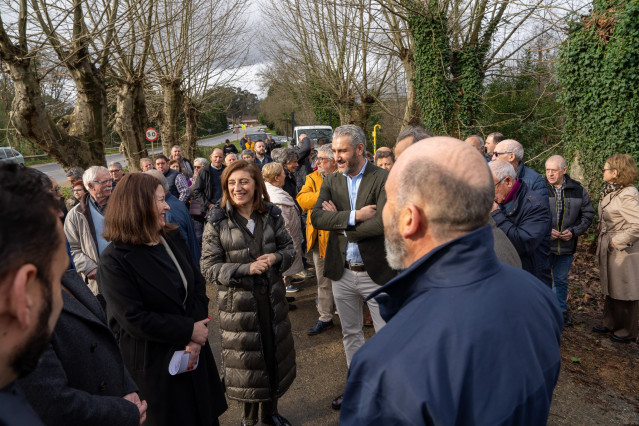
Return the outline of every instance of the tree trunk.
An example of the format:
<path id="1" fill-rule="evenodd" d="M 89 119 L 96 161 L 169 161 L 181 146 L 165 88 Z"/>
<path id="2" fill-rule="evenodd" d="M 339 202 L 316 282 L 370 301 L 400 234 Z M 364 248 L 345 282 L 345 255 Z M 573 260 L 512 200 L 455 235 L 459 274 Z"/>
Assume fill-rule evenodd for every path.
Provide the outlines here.
<path id="1" fill-rule="evenodd" d="M 183 98 L 184 94 L 181 88 L 182 79 L 177 79 L 173 80 L 164 80 L 160 82 L 163 90 L 163 109 L 159 116 L 160 132 L 160 138 L 164 155 L 169 156 L 172 146 L 179 144 L 179 137 L 178 124 L 179 114 L 182 109 Z"/>
<path id="2" fill-rule="evenodd" d="M 402 127 L 403 129 L 409 126 L 420 126 L 420 121 L 421 113 L 418 105 L 414 82 L 415 74 L 415 64 L 412 51 L 407 51 L 402 60 L 402 62 L 406 78 L 407 90 L 407 95 Z"/>
<path id="3" fill-rule="evenodd" d="M 129 172 L 139 171 L 139 163 L 140 159 L 149 156 L 146 147 L 145 131 L 148 125 L 148 118 L 142 79 L 131 82 L 123 82 L 117 86 L 116 103 L 116 114 L 115 129 L 122 141 L 122 150 L 126 159 Z"/>
<path id="4" fill-rule="evenodd" d="M 186 131 L 183 139 L 182 148 L 182 154 L 184 157 L 192 160 L 194 152 L 197 147 L 197 132 L 198 128 L 200 111 L 195 104 L 190 98 L 186 97 L 184 99 L 183 105 L 186 121 Z"/>
<path id="5" fill-rule="evenodd" d="M 93 103 L 87 102 L 90 96 L 96 93 L 88 83 L 85 88 L 78 86 L 78 96 L 76 108 L 73 114 L 63 119 L 67 125 L 57 126 L 50 117 L 46 111 L 38 79 L 31 64 L 31 59 L 27 57 L 20 57 L 11 55 L 4 51 L 2 56 L 4 68 L 10 75 L 14 85 L 15 96 L 12 102 L 11 121 L 20 135 L 34 143 L 50 155 L 65 168 L 74 167 L 86 168 L 93 165 L 106 165 L 104 150 L 103 138 L 96 135 L 88 126 L 87 120 L 81 115 L 91 117 L 95 111 Z M 87 113 L 82 108 L 91 109 Z M 98 116 L 103 117 L 98 108 Z M 98 90 L 98 105 L 100 99 Z"/>

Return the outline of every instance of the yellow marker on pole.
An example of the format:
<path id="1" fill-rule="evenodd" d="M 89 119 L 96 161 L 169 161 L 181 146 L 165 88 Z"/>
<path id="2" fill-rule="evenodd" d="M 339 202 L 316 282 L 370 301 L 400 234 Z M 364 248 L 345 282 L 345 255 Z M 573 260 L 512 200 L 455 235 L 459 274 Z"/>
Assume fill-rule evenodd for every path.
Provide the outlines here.
<path id="1" fill-rule="evenodd" d="M 375 154 L 377 149 L 377 140 L 376 142 L 377 134 L 377 129 L 381 129 L 381 125 L 380 124 L 376 124 L 372 133 L 374 145 L 374 150 L 373 154 Z"/>
<path id="2" fill-rule="evenodd" d="M 246 130 L 246 124 L 242 124 L 242 130 Z"/>

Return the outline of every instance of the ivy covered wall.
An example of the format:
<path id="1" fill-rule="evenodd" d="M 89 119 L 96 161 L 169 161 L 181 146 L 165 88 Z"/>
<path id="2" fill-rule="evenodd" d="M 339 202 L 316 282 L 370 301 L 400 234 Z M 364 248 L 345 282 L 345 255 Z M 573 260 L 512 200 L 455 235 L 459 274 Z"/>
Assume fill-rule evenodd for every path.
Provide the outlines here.
<path id="1" fill-rule="evenodd" d="M 566 121 L 561 139 L 567 152 L 567 159 L 576 158 L 584 173 L 583 183 L 594 198 L 598 195 L 602 182 L 601 170 L 607 157 L 615 153 L 627 153 L 639 160 L 639 0 L 618 1 L 594 0 L 592 14 L 580 17 L 570 23 L 570 34 L 560 53 L 559 76 L 562 87 L 560 101 L 563 105 Z"/>

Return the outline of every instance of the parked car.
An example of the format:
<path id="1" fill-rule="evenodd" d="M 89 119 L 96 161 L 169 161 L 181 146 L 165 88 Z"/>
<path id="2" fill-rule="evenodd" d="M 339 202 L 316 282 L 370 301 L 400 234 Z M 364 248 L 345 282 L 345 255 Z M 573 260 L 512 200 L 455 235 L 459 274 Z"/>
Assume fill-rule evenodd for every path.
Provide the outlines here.
<path id="1" fill-rule="evenodd" d="M 20 164 L 24 165 L 25 163 L 23 156 L 16 150 L 9 147 L 0 147 L 0 162 L 9 162 L 11 161 Z"/>
<path id="2" fill-rule="evenodd" d="M 305 134 L 316 143 L 317 139 L 321 137 L 326 137 L 332 141 L 332 137 L 333 131 L 332 127 L 327 125 L 312 125 L 310 126 L 295 126 L 293 133 L 293 137 L 292 144 L 295 145 L 299 142 L 299 135 Z"/>

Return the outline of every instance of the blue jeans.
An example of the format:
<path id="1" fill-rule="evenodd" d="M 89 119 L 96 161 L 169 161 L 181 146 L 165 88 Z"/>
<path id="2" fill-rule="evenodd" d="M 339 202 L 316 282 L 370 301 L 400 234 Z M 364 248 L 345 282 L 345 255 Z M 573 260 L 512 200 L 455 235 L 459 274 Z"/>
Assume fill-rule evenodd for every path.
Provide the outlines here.
<path id="1" fill-rule="evenodd" d="M 551 264 L 552 268 L 553 284 L 552 288 L 556 295 L 562 312 L 567 312 L 567 303 L 566 305 L 568 286 L 568 275 L 573 259 L 573 255 L 556 255 L 551 253 Z"/>

